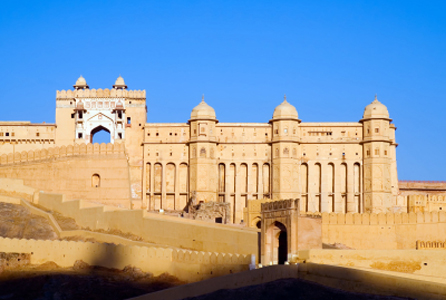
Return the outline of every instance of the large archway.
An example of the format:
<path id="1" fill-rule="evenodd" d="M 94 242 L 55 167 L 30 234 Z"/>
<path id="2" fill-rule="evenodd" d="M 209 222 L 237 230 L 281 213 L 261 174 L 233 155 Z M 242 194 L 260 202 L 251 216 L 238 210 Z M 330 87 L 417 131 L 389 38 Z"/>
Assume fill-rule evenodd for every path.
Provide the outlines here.
<path id="1" fill-rule="evenodd" d="M 265 255 L 266 261 L 272 264 L 284 264 L 288 259 L 288 251 L 287 230 L 284 224 L 278 222 L 274 222 L 268 229 L 266 233 L 266 251 Z"/>
<path id="2" fill-rule="evenodd" d="M 275 264 L 282 264 L 294 261 L 297 255 L 298 235 L 299 199 L 290 199 L 288 200 L 272 201 L 261 204 L 261 262 L 266 265 Z"/>
<path id="3" fill-rule="evenodd" d="M 98 126 L 91 131 L 90 138 L 90 142 L 93 143 L 99 143 L 97 144 L 106 143 L 111 143 L 111 135 L 110 130 L 102 126 Z"/>

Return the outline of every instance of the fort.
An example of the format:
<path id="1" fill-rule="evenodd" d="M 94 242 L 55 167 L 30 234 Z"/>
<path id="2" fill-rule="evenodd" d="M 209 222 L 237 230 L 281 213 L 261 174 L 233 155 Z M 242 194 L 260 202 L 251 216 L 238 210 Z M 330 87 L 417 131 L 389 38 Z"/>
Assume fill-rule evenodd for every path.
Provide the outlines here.
<path id="1" fill-rule="evenodd" d="M 81 226 L 91 229 L 116 229 L 137 235 L 150 242 L 134 242 L 88 231 L 64 232 L 51 217 L 36 208 L 31 208 L 51 221 L 59 236 L 85 235 L 113 245 L 78 242 L 0 239 L 0 252 L 23 252 L 34 249 L 31 261 L 42 262 L 51 258 L 61 265 L 71 265 L 78 259 L 108 267 L 121 268 L 128 264 L 137 265 L 144 270 L 160 274 L 164 271 L 190 282 L 263 266 L 306 262 L 392 271 L 386 264 L 400 256 L 408 261 L 417 261 L 417 267 L 411 269 L 414 276 L 437 276 L 438 282 L 446 283 L 446 278 L 438 271 L 446 267 L 443 262 L 435 268 L 422 264 L 427 254 L 445 250 L 446 234 L 446 182 L 421 182 L 398 181 L 395 128 L 387 108 L 376 97 L 358 116 L 358 122 L 324 123 L 305 123 L 300 120 L 296 109 L 285 97 L 272 113 L 272 118 L 264 123 L 224 123 L 218 121 L 215 110 L 202 99 L 184 123 L 147 123 L 146 91 L 129 90 L 121 75 L 110 89 L 91 89 L 81 75 L 71 90 L 56 91 L 56 124 L 0 121 L 0 197 L 2 201 L 26 205 L 35 204 L 73 219 Z M 111 138 L 108 144 L 93 144 L 93 136 L 101 131 L 107 132 Z M 116 263 L 99 257 L 119 255 L 123 259 Z"/>

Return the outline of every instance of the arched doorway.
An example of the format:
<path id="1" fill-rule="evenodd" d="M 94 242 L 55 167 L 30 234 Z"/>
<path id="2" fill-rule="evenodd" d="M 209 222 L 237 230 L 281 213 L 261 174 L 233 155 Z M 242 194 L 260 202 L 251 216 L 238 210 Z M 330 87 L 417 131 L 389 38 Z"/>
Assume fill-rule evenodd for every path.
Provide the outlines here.
<path id="1" fill-rule="evenodd" d="M 90 142 L 92 143 L 96 143 L 100 144 L 102 143 L 106 143 L 106 144 L 111 142 L 111 135 L 109 129 L 106 128 L 102 126 L 99 126 L 97 127 L 91 131 L 90 138 Z"/>
<path id="2" fill-rule="evenodd" d="M 286 226 L 277 221 L 270 225 L 266 233 L 266 262 L 272 264 L 284 264 L 288 259 L 288 242 L 287 231 Z"/>

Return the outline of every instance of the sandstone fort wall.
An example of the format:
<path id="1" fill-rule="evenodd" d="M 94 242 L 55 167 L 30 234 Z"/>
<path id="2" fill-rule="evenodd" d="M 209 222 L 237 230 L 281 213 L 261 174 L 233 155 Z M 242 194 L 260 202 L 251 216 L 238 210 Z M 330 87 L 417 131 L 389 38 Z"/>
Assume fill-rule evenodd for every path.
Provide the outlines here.
<path id="1" fill-rule="evenodd" d="M 115 207 L 99 205 L 82 200 L 65 201 L 65 195 L 44 193 L 39 194 L 39 204 L 47 208 L 58 212 L 74 219 L 80 226 L 92 229 L 118 229 L 124 232 L 129 232 L 141 237 L 149 242 L 164 246 L 195 250 L 198 251 L 249 254 L 257 254 L 257 230 L 246 228 L 241 229 L 225 225 L 161 215 L 138 210 L 129 210 L 119 209 Z"/>
<path id="2" fill-rule="evenodd" d="M 68 199 L 82 199 L 129 208 L 131 204 L 130 199 L 130 185 L 128 164 L 123 144 L 77 144 L 73 146 L 64 146 L 4 155 L 0 156 L 0 178 L 18 178 L 23 179 L 24 184 L 36 189 L 65 194 Z M 27 200 L 31 198 L 21 196 Z"/>
<path id="3" fill-rule="evenodd" d="M 38 264 L 51 261 L 63 267 L 72 266 L 76 260 L 82 260 L 88 264 L 110 268 L 122 269 L 128 265 L 136 266 L 146 272 L 151 272 L 156 276 L 166 272 L 188 282 L 192 282 L 226 274 L 247 270 L 251 259 L 250 255 L 227 254 L 158 248 L 85 242 L 12 239 L 0 237 L 0 252 L 31 253 L 31 264 Z"/>
<path id="4" fill-rule="evenodd" d="M 350 214 L 322 213 L 322 242 L 328 244 L 340 243 L 355 249 L 415 249 L 417 240 L 426 241 L 446 240 L 446 212 L 435 212 L 413 213 L 408 213 Z"/>

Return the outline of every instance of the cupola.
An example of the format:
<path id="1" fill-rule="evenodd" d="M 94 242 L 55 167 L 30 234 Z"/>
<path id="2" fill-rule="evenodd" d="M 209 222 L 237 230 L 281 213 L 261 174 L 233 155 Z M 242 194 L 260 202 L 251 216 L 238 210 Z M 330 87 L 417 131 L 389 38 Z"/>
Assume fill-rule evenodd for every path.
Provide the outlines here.
<path id="1" fill-rule="evenodd" d="M 282 119 L 294 119 L 298 120 L 298 114 L 296 109 L 294 106 L 287 102 L 286 96 L 285 94 L 283 102 L 275 108 L 273 115 L 273 120 Z"/>
<path id="2" fill-rule="evenodd" d="M 126 85 L 122 76 L 119 76 L 115 82 L 115 85 L 114 83 L 113 88 L 118 89 L 127 89 L 127 85 Z"/>
<path id="3" fill-rule="evenodd" d="M 216 119 L 216 117 L 215 110 L 204 101 L 204 97 L 203 95 L 201 103 L 195 107 L 193 109 L 191 113 L 191 120 L 200 119 Z"/>
<path id="4" fill-rule="evenodd" d="M 389 119 L 389 115 L 387 107 L 380 102 L 378 100 L 376 94 L 374 100 L 371 104 L 367 105 L 364 111 L 363 118 L 364 119 L 376 118 L 380 118 Z"/>
<path id="5" fill-rule="evenodd" d="M 75 84 L 75 85 L 72 86 L 76 89 L 85 89 L 83 88 L 89 89 L 89 87 L 86 82 L 85 78 L 81 75 L 77 80 Z"/>

